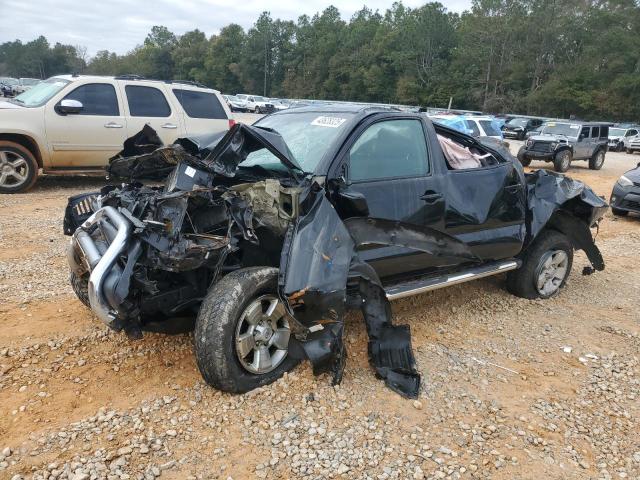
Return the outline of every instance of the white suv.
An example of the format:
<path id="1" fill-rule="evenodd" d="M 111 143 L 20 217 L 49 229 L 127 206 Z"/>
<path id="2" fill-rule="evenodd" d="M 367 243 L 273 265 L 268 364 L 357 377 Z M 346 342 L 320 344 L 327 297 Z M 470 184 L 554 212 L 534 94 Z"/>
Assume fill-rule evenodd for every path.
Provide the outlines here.
<path id="1" fill-rule="evenodd" d="M 103 172 L 108 160 L 122 149 L 124 140 L 138 132 L 147 124 L 154 128 L 164 143 L 169 144 L 181 137 L 226 131 L 235 123 L 226 103 L 218 91 L 188 82 L 168 82 L 141 79 L 135 76 L 108 77 L 63 75 L 45 80 L 13 99 L 0 102 L 0 193 L 12 193 L 25 191 L 35 183 L 40 167 L 47 174 L 69 174 Z"/>

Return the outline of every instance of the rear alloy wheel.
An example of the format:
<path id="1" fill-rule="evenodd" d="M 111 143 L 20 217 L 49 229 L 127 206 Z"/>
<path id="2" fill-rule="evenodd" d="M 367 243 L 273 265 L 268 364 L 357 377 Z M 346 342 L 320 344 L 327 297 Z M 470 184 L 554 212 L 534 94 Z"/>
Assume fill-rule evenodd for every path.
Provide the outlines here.
<path id="1" fill-rule="evenodd" d="M 38 169 L 37 163 L 33 155 L 22 145 L 7 141 L 0 141 L 0 193 L 16 193 L 23 192 L 31 188 L 37 179 Z"/>
<path id="2" fill-rule="evenodd" d="M 555 171 L 560 172 L 565 172 L 569 169 L 571 164 L 572 156 L 570 151 L 565 149 L 561 151 L 556 154 L 553 162 Z"/>
<path id="3" fill-rule="evenodd" d="M 605 158 L 605 154 L 604 150 L 600 149 L 593 156 L 589 161 L 589 168 L 593 170 L 600 170 L 602 167 L 604 163 Z"/>

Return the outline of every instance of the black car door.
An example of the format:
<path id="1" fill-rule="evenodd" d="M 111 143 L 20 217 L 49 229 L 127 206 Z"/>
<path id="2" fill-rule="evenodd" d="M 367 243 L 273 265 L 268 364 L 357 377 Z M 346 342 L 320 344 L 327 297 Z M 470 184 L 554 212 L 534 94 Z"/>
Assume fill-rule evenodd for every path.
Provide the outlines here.
<path id="1" fill-rule="evenodd" d="M 425 135 L 425 124 L 421 118 L 396 116 L 377 116 L 358 128 L 351 136 L 343 152 L 341 163 L 345 168 L 349 191 L 363 194 L 368 204 L 370 217 L 401 221 L 420 226 L 426 225 L 442 231 L 444 227 L 445 200 L 442 188 L 443 177 L 432 165 Z M 360 257 L 371 264 L 382 277 L 437 267 L 447 259 L 433 257 L 421 252 L 401 247 L 377 246 L 360 251 Z"/>

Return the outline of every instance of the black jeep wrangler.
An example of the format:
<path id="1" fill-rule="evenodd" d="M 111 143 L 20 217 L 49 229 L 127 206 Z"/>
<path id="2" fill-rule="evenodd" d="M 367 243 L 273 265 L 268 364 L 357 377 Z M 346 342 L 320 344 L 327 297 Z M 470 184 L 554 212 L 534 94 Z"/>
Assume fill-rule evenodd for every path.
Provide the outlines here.
<path id="1" fill-rule="evenodd" d="M 528 175 L 508 151 L 432 122 L 423 114 L 351 105 L 328 105 L 288 110 L 265 117 L 252 126 L 238 124 L 221 137 L 180 139 L 175 145 L 163 146 L 150 127 L 125 142 L 125 150 L 110 162 L 107 175 L 130 181 L 70 198 L 65 217 L 65 233 L 72 236 L 68 253 L 72 285 L 78 297 L 108 326 L 139 338 L 144 330 L 159 330 L 179 320 L 186 330 L 195 326 L 194 345 L 198 366 L 207 383 L 225 391 L 244 392 L 273 381 L 304 359 L 310 359 L 315 373 L 331 372 L 334 382 L 340 382 L 346 358 L 343 336 L 345 310 L 362 309 L 369 337 L 369 356 L 377 375 L 391 388 L 409 397 L 417 396 L 420 384 L 407 325 L 393 325 L 388 301 L 505 272 L 507 289 L 524 298 L 549 298 L 564 286 L 571 270 L 574 249 L 584 249 L 592 265 L 584 271 L 603 270 L 604 263 L 590 232 L 604 214 L 608 204 L 580 182 L 542 170 Z M 164 180 L 164 184 L 142 184 L 141 179 Z"/>
<path id="2" fill-rule="evenodd" d="M 543 127 L 540 134 L 529 137 L 524 146 L 520 148 L 517 156 L 523 166 L 528 166 L 532 160 L 542 160 L 548 162 L 553 162 L 555 170 L 559 172 L 567 172 L 573 160 L 587 160 L 591 170 L 598 170 L 602 168 L 608 147 L 609 124 L 592 122 L 586 123 L 552 121 L 546 123 Z"/>

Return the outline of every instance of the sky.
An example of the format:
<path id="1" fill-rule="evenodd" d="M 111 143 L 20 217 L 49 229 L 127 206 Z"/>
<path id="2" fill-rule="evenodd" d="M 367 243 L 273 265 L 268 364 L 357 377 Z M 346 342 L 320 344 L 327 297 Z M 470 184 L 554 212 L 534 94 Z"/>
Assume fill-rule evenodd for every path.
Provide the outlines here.
<path id="1" fill-rule="evenodd" d="M 127 0 L 103 0 L 99 2 L 72 0 L 0 0 L 0 10 L 3 18 L 0 29 L 0 44 L 18 39 L 26 43 L 43 34 L 51 44 L 58 43 L 86 46 L 88 54 L 92 56 L 99 50 L 107 50 L 122 54 L 141 44 L 153 25 L 164 25 L 177 35 L 197 28 L 209 36 L 218 32 L 220 28 L 231 23 L 238 23 L 246 29 L 251 27 L 262 11 L 270 11 L 273 19 L 295 20 L 302 14 L 312 15 L 333 4 L 338 7 L 344 20 L 348 20 L 354 12 L 362 8 L 364 4 L 363 0 L 296 0 L 158 0 L 150 2 Z M 471 0 L 439 0 L 450 11 L 460 12 L 470 7 Z M 383 12 L 392 5 L 393 0 L 367 0 L 366 5 L 371 9 Z M 402 0 L 406 6 L 415 7 L 425 4 L 425 0 Z"/>

